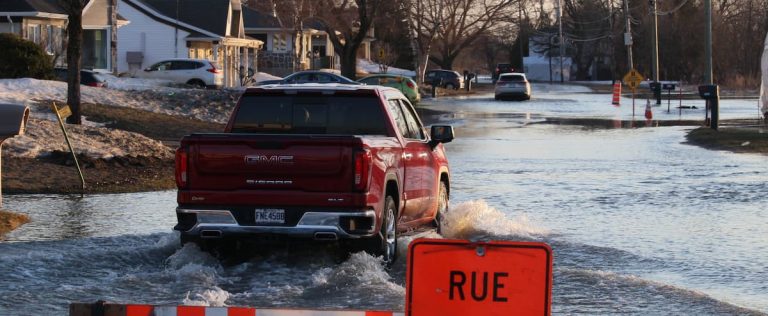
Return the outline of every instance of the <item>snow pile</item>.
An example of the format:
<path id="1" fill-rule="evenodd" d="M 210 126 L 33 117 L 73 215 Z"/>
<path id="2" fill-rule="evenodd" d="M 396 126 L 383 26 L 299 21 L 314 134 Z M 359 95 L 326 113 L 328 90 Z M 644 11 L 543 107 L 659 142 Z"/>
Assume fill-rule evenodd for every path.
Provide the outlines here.
<path id="1" fill-rule="evenodd" d="M 380 73 L 380 64 L 369 60 L 363 59 L 359 59 L 357 65 L 358 71 L 366 73 Z M 387 68 L 387 74 L 394 74 L 406 76 L 411 77 L 415 77 L 416 75 L 415 71 L 398 68 L 391 66 Z"/>
<path id="2" fill-rule="evenodd" d="M 81 99 L 83 103 L 87 103 L 134 108 L 156 113 L 187 117 L 205 121 L 222 123 L 226 122 L 241 92 L 240 90 L 214 90 L 186 89 L 167 87 L 160 87 L 148 85 L 153 81 L 145 81 L 144 89 L 126 91 L 85 86 L 81 86 Z M 36 103 L 43 103 L 39 108 L 31 107 L 34 112 L 50 111 L 48 101 L 55 100 L 63 104 L 66 100 L 67 86 L 65 82 L 41 80 L 26 78 L 21 79 L 0 79 L 0 103 L 26 104 L 32 106 Z M 117 85 L 127 89 L 132 86 L 130 78 L 123 80 L 122 77 Z"/>
<path id="3" fill-rule="evenodd" d="M 67 129 L 74 151 L 79 154 L 84 154 L 93 158 L 109 159 L 114 157 L 139 156 L 169 159 L 173 158 L 173 150 L 159 142 L 139 134 L 118 130 L 82 125 L 67 125 Z M 26 133 L 7 140 L 4 145 L 4 153 L 12 157 L 31 158 L 43 157 L 54 151 L 69 151 L 63 134 L 57 122 L 32 118 L 28 122 Z"/>
<path id="4" fill-rule="evenodd" d="M 268 80 L 278 80 L 283 78 L 281 77 L 275 76 L 267 73 L 261 72 L 256 72 L 253 77 L 256 83 Z"/>
<path id="5" fill-rule="evenodd" d="M 170 88 L 175 84 L 168 80 L 121 77 L 117 77 L 110 74 L 98 74 L 105 79 L 107 88 L 111 89 L 131 91 L 146 90 L 166 90 L 171 91 L 179 88 Z"/>

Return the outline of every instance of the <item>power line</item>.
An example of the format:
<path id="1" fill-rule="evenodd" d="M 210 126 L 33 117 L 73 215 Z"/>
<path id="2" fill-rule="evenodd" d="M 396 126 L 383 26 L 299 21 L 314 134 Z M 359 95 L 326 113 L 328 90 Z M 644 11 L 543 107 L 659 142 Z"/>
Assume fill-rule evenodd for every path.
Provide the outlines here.
<path id="1" fill-rule="evenodd" d="M 663 16 L 671 14 L 681 9 L 689 0 L 685 0 L 673 9 L 669 11 L 662 11 L 656 10 L 655 14 L 658 16 Z"/>

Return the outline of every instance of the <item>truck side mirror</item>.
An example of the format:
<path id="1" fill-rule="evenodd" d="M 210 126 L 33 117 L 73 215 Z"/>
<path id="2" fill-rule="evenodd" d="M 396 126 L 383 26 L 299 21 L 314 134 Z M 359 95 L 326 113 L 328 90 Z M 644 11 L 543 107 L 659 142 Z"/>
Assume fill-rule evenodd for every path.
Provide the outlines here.
<path id="1" fill-rule="evenodd" d="M 15 104 L 0 104 L 0 142 L 6 139 L 19 135 L 23 135 L 25 131 L 27 122 L 29 115 L 29 109 L 27 106 Z"/>
<path id="2" fill-rule="evenodd" d="M 448 125 L 432 125 L 431 128 L 431 136 L 430 145 L 433 149 L 440 143 L 446 143 L 451 142 L 454 138 L 454 131 L 452 126 Z"/>

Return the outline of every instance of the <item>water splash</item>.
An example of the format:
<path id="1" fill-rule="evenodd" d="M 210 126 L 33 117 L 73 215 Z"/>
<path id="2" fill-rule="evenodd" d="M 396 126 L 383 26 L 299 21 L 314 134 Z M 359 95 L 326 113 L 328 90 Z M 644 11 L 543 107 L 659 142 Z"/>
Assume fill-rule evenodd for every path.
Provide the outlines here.
<path id="1" fill-rule="evenodd" d="M 190 293 L 188 292 L 186 296 L 182 301 L 183 305 L 196 306 L 210 306 L 217 307 L 226 306 L 225 302 L 230 298 L 230 293 L 218 287 L 213 286 L 213 289 L 206 290 L 201 293 L 194 294 L 194 298 L 190 298 Z"/>
<path id="2" fill-rule="evenodd" d="M 504 213 L 490 206 L 483 200 L 474 200 L 463 202 L 450 208 L 443 216 L 442 229 L 442 236 L 455 239 L 473 239 L 488 235 L 501 236 L 517 236 L 525 238 L 533 238 L 548 234 L 547 230 L 531 223 L 526 214 L 520 214 L 511 219 Z"/>

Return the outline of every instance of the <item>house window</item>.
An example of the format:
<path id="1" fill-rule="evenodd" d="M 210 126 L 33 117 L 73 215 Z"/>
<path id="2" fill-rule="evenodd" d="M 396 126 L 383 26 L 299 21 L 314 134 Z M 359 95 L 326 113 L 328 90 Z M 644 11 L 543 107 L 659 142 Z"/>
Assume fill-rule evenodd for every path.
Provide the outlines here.
<path id="1" fill-rule="evenodd" d="M 42 31 L 41 25 L 37 24 L 29 24 L 27 27 L 27 39 L 37 44 L 41 44 L 41 29 Z"/>
<path id="2" fill-rule="evenodd" d="M 288 50 L 287 42 L 285 34 L 273 34 L 272 37 L 272 50 L 274 51 L 278 51 L 283 52 Z"/>
<path id="3" fill-rule="evenodd" d="M 63 31 L 61 27 L 57 26 L 47 25 L 45 45 L 46 52 L 51 55 L 62 52 L 62 39 Z"/>
<path id="4" fill-rule="evenodd" d="M 81 59 L 83 68 L 90 69 L 108 69 L 108 53 L 107 30 L 103 29 L 84 29 L 83 32 L 82 55 Z"/>

